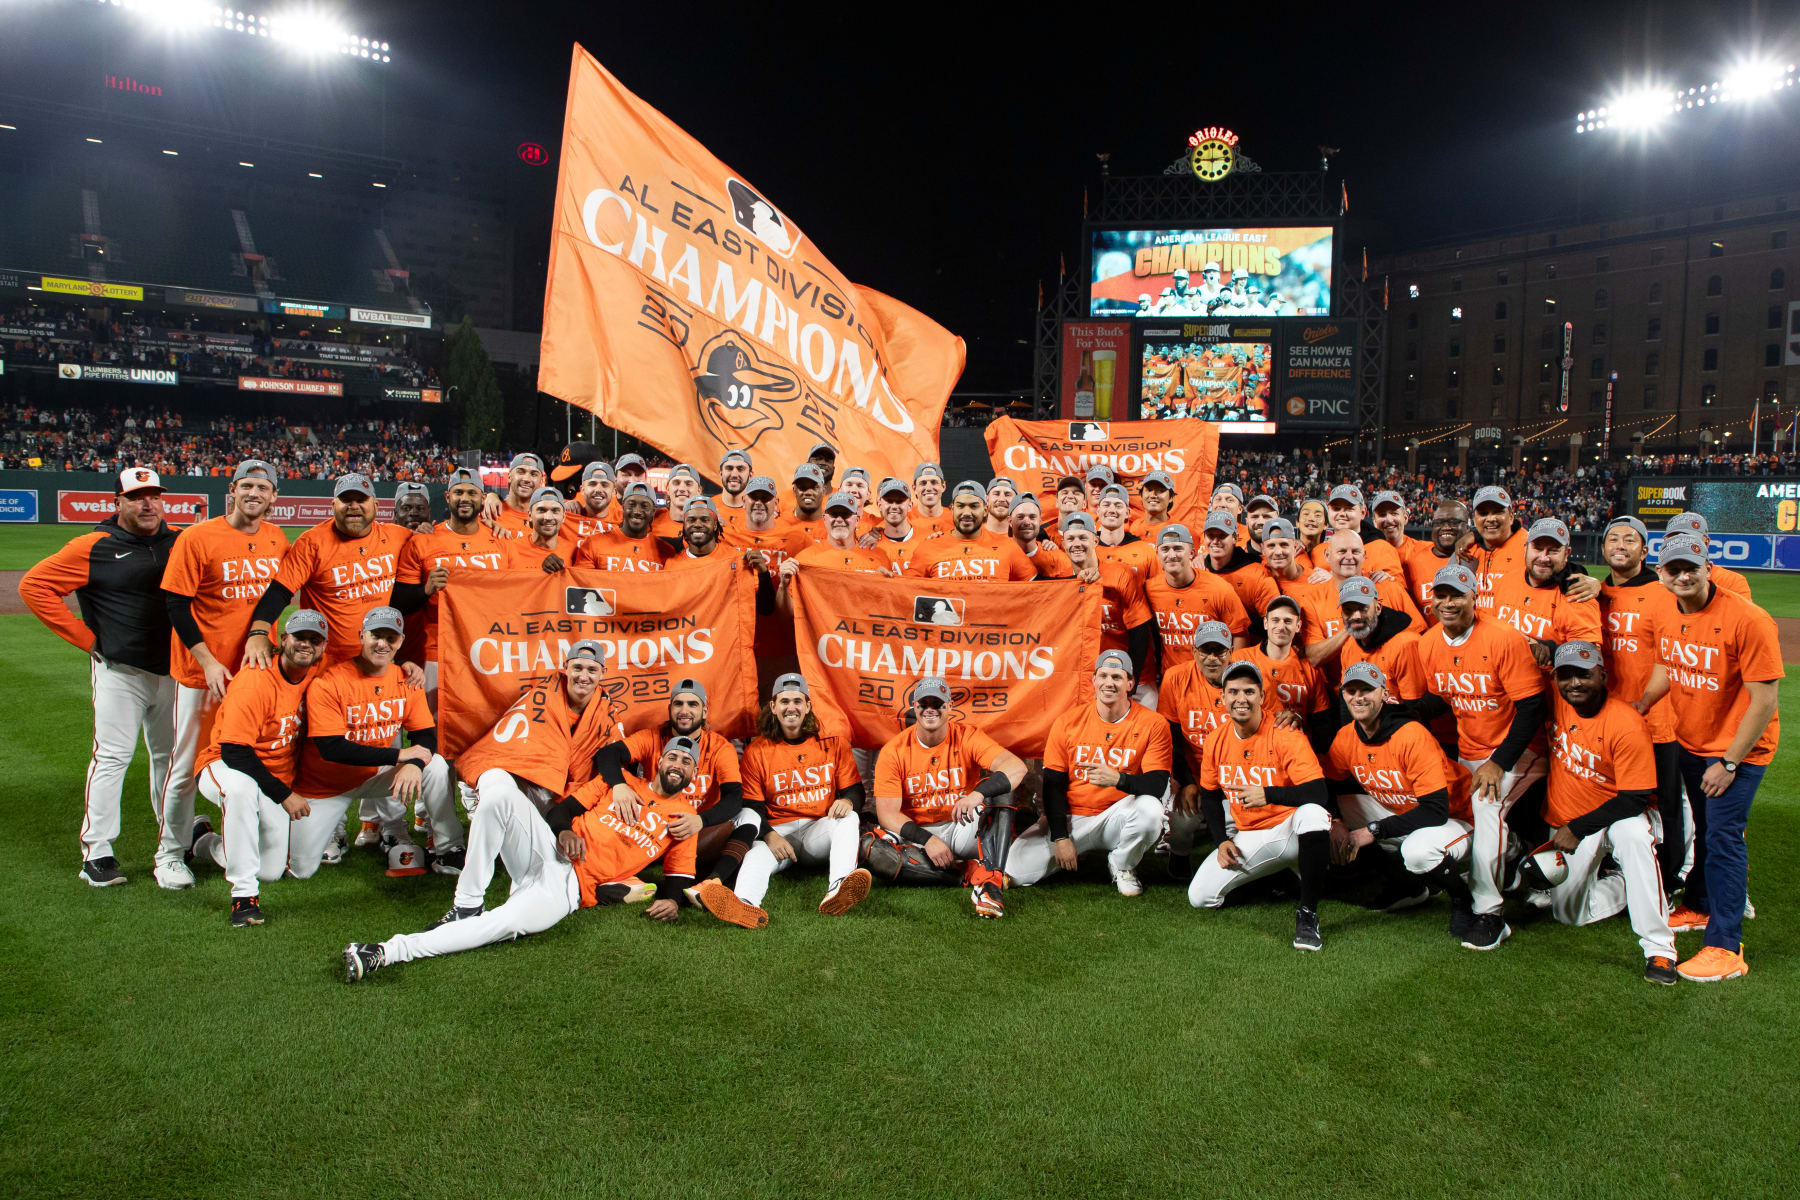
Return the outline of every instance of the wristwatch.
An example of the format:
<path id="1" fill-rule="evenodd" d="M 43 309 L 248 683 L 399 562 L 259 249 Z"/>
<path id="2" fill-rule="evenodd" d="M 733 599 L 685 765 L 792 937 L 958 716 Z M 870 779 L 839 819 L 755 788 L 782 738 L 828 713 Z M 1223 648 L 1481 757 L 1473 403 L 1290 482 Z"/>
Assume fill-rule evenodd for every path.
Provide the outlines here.
<path id="1" fill-rule="evenodd" d="M 1721 757 L 1720 764 L 1728 773 L 1736 773 L 1740 764 Z"/>
<path id="2" fill-rule="evenodd" d="M 1378 841 L 1381 840 L 1381 835 L 1378 827 L 1380 823 L 1379 820 L 1368 823 L 1365 828 L 1371 837 Z"/>

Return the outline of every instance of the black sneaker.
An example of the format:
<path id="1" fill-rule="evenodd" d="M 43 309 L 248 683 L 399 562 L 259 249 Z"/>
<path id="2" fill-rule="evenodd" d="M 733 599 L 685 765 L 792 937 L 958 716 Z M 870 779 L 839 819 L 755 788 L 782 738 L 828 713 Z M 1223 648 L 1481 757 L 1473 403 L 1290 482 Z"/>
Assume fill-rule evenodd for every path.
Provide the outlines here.
<path id="1" fill-rule="evenodd" d="M 480 915 L 484 912 L 484 905 L 479 905 L 469 908 L 464 908 L 453 905 L 442 917 L 425 927 L 426 932 L 457 921 L 470 919 Z"/>
<path id="2" fill-rule="evenodd" d="M 253 896 L 233 899 L 230 914 L 230 922 L 233 927 L 246 927 L 264 924 L 264 919 L 259 906 L 259 897 Z"/>
<path id="3" fill-rule="evenodd" d="M 346 983 L 353 983 L 362 980 L 385 965 L 385 953 L 380 943 L 370 944 L 352 942 L 346 946 L 342 954 L 345 970 Z"/>
<path id="4" fill-rule="evenodd" d="M 1467 933 L 1463 936 L 1461 944 L 1468 949 L 1484 951 L 1495 949 L 1512 934 L 1501 913 L 1478 914 L 1473 917 Z"/>
<path id="5" fill-rule="evenodd" d="M 1453 899 L 1449 928 L 1450 934 L 1460 940 L 1469 934 L 1475 919 L 1469 900 Z"/>
<path id="6" fill-rule="evenodd" d="M 1652 956 L 1646 962 L 1644 977 L 1647 982 L 1669 986 L 1677 984 L 1678 977 L 1673 960 L 1663 956 Z"/>
<path id="7" fill-rule="evenodd" d="M 1293 946 L 1297 949 L 1307 951 L 1317 951 L 1322 949 L 1322 939 L 1319 927 L 1319 919 L 1316 909 L 1304 906 L 1297 906 L 1295 910 L 1296 926 Z"/>
<path id="8" fill-rule="evenodd" d="M 466 849 L 460 847 L 440 853 L 430 853 L 430 870 L 436 873 L 453 876 L 460 875 L 465 865 Z"/>
<path id="9" fill-rule="evenodd" d="M 78 874 L 88 885 L 96 887 L 106 887 L 125 884 L 128 880 L 120 868 L 116 857 L 108 856 L 85 861 Z"/>
<path id="10" fill-rule="evenodd" d="M 215 831 L 210 818 L 202 815 L 195 818 L 190 829 L 190 837 L 187 848 L 184 852 L 184 863 L 191 868 L 194 860 L 194 847 L 201 837 Z"/>
<path id="11" fill-rule="evenodd" d="M 1384 889 L 1371 904 L 1371 908 L 1388 913 L 1401 912 L 1427 903 L 1431 896 L 1430 889 L 1421 880 L 1397 881 Z"/>

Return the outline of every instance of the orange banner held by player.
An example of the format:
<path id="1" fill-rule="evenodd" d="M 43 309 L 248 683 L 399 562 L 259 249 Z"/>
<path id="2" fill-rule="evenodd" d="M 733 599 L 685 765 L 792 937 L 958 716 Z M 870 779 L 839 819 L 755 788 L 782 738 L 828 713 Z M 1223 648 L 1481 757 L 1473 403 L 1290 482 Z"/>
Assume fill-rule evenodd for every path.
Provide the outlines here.
<path id="1" fill-rule="evenodd" d="M 941 411 L 964 363 L 964 342 L 907 305 L 847 280 L 782 210 L 684 131 L 628 90 L 579 45 L 574 51 L 555 204 L 538 387 L 710 474 L 726 450 L 743 450 L 773 473 L 784 473 L 821 440 L 837 448 L 841 460 L 908 480 L 919 461 L 936 460 Z M 849 190 L 827 202 L 855 205 Z"/>
<path id="2" fill-rule="evenodd" d="M 1218 456 L 1220 424 L 1194 420 L 1130 421 L 1069 420 L 1063 421 L 1019 421 L 1003 416 L 988 424 L 985 435 L 988 453 L 995 470 L 1015 480 L 1022 488 L 1043 495 L 1053 495 L 1057 480 L 1064 476 L 1084 477 L 1090 468 L 1101 463 L 1113 469 L 1119 481 L 1131 490 L 1133 513 L 1142 513 L 1137 494 L 1139 482 L 1151 471 L 1162 470 L 1171 477 L 1177 490 L 1170 513 L 1175 520 L 1188 524 L 1198 540 L 1211 498 Z"/>
<path id="3" fill-rule="evenodd" d="M 953 716 L 973 722 L 1015 754 L 1039 757 L 1053 720 L 1092 692 L 1093 663 L 1099 651 L 1101 588 L 1067 580 L 1020 583 L 898 579 L 829 570 L 801 570 L 793 589 L 796 646 L 822 728 L 867 749 L 880 746 L 903 728 L 912 688 L 923 675 L 940 675 L 951 688 Z"/>
<path id="4" fill-rule="evenodd" d="M 626 573 L 572 570 L 550 575 L 535 571 L 462 573 L 443 592 L 439 615 L 441 751 L 451 758 L 482 735 L 527 687 L 555 681 L 570 645 L 591 637 L 609 650 L 601 693 L 630 731 L 663 723 L 672 685 L 685 677 L 698 679 L 709 692 L 709 726 L 727 738 L 749 736 L 756 712 L 755 673 L 744 666 L 753 659 L 756 578 L 738 560 L 721 558 L 719 564 L 668 572 Z"/>

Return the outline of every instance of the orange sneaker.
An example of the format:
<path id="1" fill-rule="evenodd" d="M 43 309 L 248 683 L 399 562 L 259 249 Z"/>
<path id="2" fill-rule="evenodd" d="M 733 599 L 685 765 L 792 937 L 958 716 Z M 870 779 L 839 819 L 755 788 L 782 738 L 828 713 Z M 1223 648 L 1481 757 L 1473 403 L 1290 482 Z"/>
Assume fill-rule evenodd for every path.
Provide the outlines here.
<path id="1" fill-rule="evenodd" d="M 743 901 L 736 896 L 732 889 L 715 878 L 709 878 L 687 892 L 688 897 L 718 919 L 748 929 L 760 929 L 767 925 L 769 919 L 766 911 Z"/>
<path id="2" fill-rule="evenodd" d="M 868 895 L 872 882 L 872 874 L 864 868 L 857 868 L 844 878 L 825 898 L 819 907 L 820 912 L 829 915 L 840 915 L 856 905 Z"/>
<path id="3" fill-rule="evenodd" d="M 1672 931 L 1677 932 L 1703 931 L 1707 926 L 1709 919 L 1708 915 L 1682 905 L 1674 909 L 1669 916 L 1669 926 Z"/>
<path id="4" fill-rule="evenodd" d="M 1698 953 L 1678 966 L 1677 971 L 1685 979 L 1695 982 L 1713 982 L 1740 977 L 1748 974 L 1749 968 L 1741 952 L 1735 952 L 1716 946 L 1706 946 Z"/>

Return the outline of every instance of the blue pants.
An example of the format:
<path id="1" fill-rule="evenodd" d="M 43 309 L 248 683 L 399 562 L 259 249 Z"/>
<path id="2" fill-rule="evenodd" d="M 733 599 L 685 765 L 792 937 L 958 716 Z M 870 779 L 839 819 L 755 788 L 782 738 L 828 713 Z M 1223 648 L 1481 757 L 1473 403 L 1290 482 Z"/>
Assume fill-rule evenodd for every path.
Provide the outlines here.
<path id="1" fill-rule="evenodd" d="M 1698 756 L 1682 748 L 1678 763 L 1692 810 L 1694 825 L 1694 865 L 1687 878 L 1684 904 L 1710 916 L 1703 943 L 1737 952 L 1740 948 L 1747 889 L 1747 852 L 1745 833 L 1751 803 L 1765 772 L 1765 766 L 1740 764 L 1732 783 L 1723 795 L 1708 798 L 1701 789 L 1702 775 L 1719 758 Z"/>

